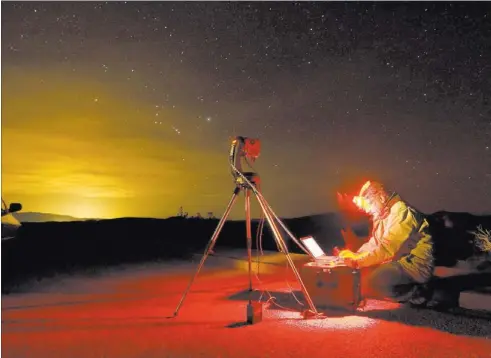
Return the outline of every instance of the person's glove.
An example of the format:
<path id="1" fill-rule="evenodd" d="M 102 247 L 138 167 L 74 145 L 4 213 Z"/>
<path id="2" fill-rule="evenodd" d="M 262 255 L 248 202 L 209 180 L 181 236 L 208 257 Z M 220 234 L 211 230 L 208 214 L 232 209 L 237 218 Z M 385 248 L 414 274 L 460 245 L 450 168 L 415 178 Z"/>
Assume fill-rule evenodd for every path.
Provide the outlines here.
<path id="1" fill-rule="evenodd" d="M 345 264 L 349 267 L 353 268 L 357 268 L 358 266 L 358 259 L 362 258 L 361 257 L 361 254 L 355 253 L 349 250 L 344 250 L 340 252 L 338 256 L 343 259 L 344 264 Z"/>
<path id="2" fill-rule="evenodd" d="M 345 265 L 351 268 L 358 268 L 358 260 L 360 257 L 361 256 L 356 254 L 353 256 L 344 258 L 343 261 Z"/>
<path id="3" fill-rule="evenodd" d="M 350 250 L 343 250 L 339 252 L 338 256 L 343 259 L 352 258 L 357 254 L 354 253 Z"/>

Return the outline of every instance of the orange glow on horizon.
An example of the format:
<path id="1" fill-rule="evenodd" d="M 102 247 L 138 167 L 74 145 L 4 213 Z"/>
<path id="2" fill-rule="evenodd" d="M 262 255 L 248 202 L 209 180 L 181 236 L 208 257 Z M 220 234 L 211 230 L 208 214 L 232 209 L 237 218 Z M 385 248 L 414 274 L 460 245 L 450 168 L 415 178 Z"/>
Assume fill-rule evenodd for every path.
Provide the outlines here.
<path id="1" fill-rule="evenodd" d="M 114 90 L 105 85 L 81 76 L 53 71 L 20 71 L 10 68 L 2 77 L 2 196 L 13 202 L 22 202 L 24 212 L 31 211 L 85 217 L 98 217 L 105 218 L 129 216 L 167 217 L 176 214 L 179 207 L 184 206 L 193 216 L 198 210 L 204 215 L 209 211 L 217 211 L 215 205 L 221 207 L 227 203 L 207 194 L 215 190 L 223 193 L 223 183 L 218 180 L 207 183 L 211 190 L 204 191 L 197 179 L 204 163 L 219 163 L 218 154 L 209 151 L 203 152 L 192 136 L 177 135 L 170 125 L 188 114 L 165 108 L 159 108 L 159 119 L 163 124 L 157 128 L 155 124 L 155 107 L 139 101 L 122 89 Z M 224 181 L 228 179 L 226 153 L 220 156 L 223 162 Z M 205 194 L 202 198 L 191 198 L 200 191 Z M 203 206 L 195 208 L 189 206 L 197 201 Z"/>

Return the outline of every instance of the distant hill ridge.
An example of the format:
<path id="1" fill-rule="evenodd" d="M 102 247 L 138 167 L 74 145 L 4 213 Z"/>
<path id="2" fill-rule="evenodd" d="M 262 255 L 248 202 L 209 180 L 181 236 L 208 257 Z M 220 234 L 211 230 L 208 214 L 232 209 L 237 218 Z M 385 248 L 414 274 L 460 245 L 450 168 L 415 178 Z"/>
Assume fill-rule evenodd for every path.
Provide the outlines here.
<path id="1" fill-rule="evenodd" d="M 67 215 L 53 214 L 49 213 L 31 212 L 18 212 L 11 214 L 15 217 L 21 222 L 63 222 L 80 221 L 84 221 L 89 220 L 84 218 L 79 218 Z"/>
<path id="2" fill-rule="evenodd" d="M 12 214 L 20 221 L 23 222 L 69 222 L 76 221 L 99 220 L 143 219 L 151 219 L 162 220 L 176 218 L 182 218 L 180 217 L 159 218 L 145 217 L 124 217 L 108 219 L 92 218 L 82 218 L 66 215 L 37 212 L 20 212 Z M 325 212 L 327 213 L 322 213 L 290 218 L 285 220 L 296 220 L 317 219 L 326 217 L 330 217 L 335 220 L 342 217 L 342 212 Z M 442 210 L 428 215 L 439 216 L 443 216 L 447 215 L 452 216 L 487 217 L 491 217 L 491 214 L 486 213 L 482 214 L 463 212 L 450 212 Z M 244 219 L 239 219 L 237 220 L 228 220 L 231 221 L 244 221 Z M 253 217 L 252 221 L 256 223 L 259 219 L 254 219 Z M 193 219 L 192 217 L 187 219 Z"/>
<path id="3" fill-rule="evenodd" d="M 182 218 L 180 217 L 173 216 L 166 218 L 140 217 L 120 217 L 108 219 L 92 218 L 81 218 L 68 215 L 55 214 L 51 213 L 33 212 L 19 212 L 11 214 L 15 217 L 22 222 L 67 222 L 76 221 L 99 220 L 104 220 L 139 219 L 151 219 L 162 220 L 174 218 Z M 329 216 L 333 215 L 334 216 L 339 215 L 336 213 L 323 213 L 319 214 L 307 215 L 300 217 L 292 218 L 290 219 L 299 220 L 314 217 Z M 254 222 L 260 221 L 256 217 L 251 220 Z M 244 219 L 233 220 L 231 219 L 228 221 L 244 221 Z M 194 219 L 193 217 L 189 217 L 186 219 Z M 213 218 L 218 220 L 220 218 Z M 202 218 L 205 220 L 208 218 Z"/>

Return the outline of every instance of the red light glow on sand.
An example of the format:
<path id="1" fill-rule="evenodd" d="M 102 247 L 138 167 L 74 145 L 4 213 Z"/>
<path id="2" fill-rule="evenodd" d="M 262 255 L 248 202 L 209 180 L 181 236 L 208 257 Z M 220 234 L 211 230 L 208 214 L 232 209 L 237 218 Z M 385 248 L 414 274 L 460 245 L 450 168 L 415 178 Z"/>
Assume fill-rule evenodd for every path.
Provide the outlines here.
<path id="1" fill-rule="evenodd" d="M 242 271 L 211 268 L 211 262 L 195 282 L 178 316 L 170 319 L 195 266 L 184 269 L 183 265 L 171 264 L 135 267 L 116 273 L 94 277 L 66 277 L 32 288 L 31 292 L 2 296 L 2 357 L 34 357 L 38 358 L 67 357 L 73 358 L 110 357 L 235 357 L 352 357 L 375 358 L 386 356 L 396 358 L 436 358 L 489 357 L 491 342 L 474 328 L 480 323 L 472 322 L 470 328 L 459 328 L 463 320 L 450 320 L 420 325 L 389 319 L 376 318 L 368 314 L 399 308 L 397 304 L 370 300 L 361 315 L 329 315 L 324 319 L 303 319 L 298 311 L 281 310 L 273 306 L 265 308 L 262 322 L 254 325 L 245 325 L 247 298 L 247 275 Z M 286 288 L 284 273 L 261 277 L 265 288 L 286 302 L 289 295 Z M 459 333 L 451 334 L 436 328 L 440 325 L 453 324 Z M 470 329 L 476 337 L 465 336 Z M 419 313 L 419 318 L 427 313 Z"/>
<path id="2" fill-rule="evenodd" d="M 303 319 L 299 312 L 279 311 L 273 311 L 268 315 L 271 319 L 276 320 L 282 324 L 289 326 L 293 326 L 298 329 L 305 330 L 351 330 L 371 327 L 378 322 L 374 319 L 363 317 L 354 316 L 334 317 L 328 317 L 321 319 Z"/>

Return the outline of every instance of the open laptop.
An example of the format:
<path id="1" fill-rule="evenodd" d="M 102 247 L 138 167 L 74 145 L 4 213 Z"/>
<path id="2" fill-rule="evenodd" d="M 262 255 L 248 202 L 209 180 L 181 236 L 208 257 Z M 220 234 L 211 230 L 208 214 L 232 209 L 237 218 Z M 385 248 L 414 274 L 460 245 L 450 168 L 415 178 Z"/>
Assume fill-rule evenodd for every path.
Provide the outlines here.
<path id="1" fill-rule="evenodd" d="M 340 264 L 344 261 L 342 259 L 336 256 L 329 256 L 325 254 L 325 253 L 312 236 L 307 236 L 300 239 L 309 253 L 312 258 L 318 263 L 325 264 Z"/>

